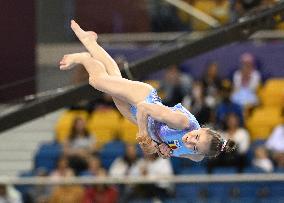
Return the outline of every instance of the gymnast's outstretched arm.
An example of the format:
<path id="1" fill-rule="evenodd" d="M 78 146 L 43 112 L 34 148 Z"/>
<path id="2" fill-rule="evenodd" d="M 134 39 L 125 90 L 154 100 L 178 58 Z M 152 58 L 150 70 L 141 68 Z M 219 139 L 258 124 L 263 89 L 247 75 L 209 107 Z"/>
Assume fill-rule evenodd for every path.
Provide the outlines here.
<path id="1" fill-rule="evenodd" d="M 163 105 L 155 104 L 151 104 L 144 102 L 142 102 L 137 105 L 137 121 L 143 133 L 146 133 L 147 129 L 147 125 L 148 119 L 147 121 L 148 116 L 150 116 L 156 120 L 167 124 L 169 127 L 177 129 L 184 129 L 188 127 L 189 127 L 189 121 L 187 117 L 181 112 L 172 110 L 168 107 Z"/>

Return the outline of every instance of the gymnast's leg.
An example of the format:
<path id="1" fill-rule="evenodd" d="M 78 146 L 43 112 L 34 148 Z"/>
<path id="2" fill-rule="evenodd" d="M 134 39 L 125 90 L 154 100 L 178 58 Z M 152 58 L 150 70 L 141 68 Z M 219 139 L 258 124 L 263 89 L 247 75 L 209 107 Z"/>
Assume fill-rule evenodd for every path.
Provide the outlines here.
<path id="1" fill-rule="evenodd" d="M 71 22 L 71 27 L 74 32 L 79 39 L 84 45 L 91 54 L 93 58 L 94 58 L 101 62 L 105 65 L 106 70 L 110 76 L 122 77 L 119 69 L 116 63 L 112 58 L 97 42 L 97 34 L 91 31 L 87 31 L 87 32 L 81 29 L 79 25 L 74 21 Z M 131 121 L 135 123 L 137 122 L 132 118 L 130 111 L 130 105 L 122 100 L 118 98 L 114 97 L 112 97 L 115 104 L 120 112 L 127 118 Z M 149 88 L 149 86 L 145 84 L 139 88 Z"/>
<path id="2" fill-rule="evenodd" d="M 60 68 L 65 69 L 69 66 L 74 63 L 78 63 L 84 65 L 84 66 L 89 74 L 89 83 L 96 89 L 109 94 L 112 96 L 132 105 L 136 105 L 141 102 L 145 100 L 145 99 L 153 88 L 148 84 L 136 81 L 132 81 L 121 77 L 114 77 L 109 75 L 106 70 L 103 64 L 99 61 L 91 57 L 86 53 L 77 53 L 75 54 L 65 55 L 61 62 Z"/>

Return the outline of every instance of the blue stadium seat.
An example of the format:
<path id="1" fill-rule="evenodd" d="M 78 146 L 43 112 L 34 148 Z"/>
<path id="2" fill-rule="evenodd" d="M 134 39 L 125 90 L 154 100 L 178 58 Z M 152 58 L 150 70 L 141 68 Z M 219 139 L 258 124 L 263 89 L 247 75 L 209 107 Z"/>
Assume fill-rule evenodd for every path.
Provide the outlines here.
<path id="1" fill-rule="evenodd" d="M 182 168 L 182 161 L 183 159 L 175 157 L 171 157 L 170 160 L 175 174 L 179 174 L 181 172 Z"/>
<path id="2" fill-rule="evenodd" d="M 246 168 L 245 168 L 243 172 L 246 173 L 265 173 L 262 169 L 255 167 L 248 167 Z"/>
<path id="3" fill-rule="evenodd" d="M 256 197 L 241 197 L 243 198 L 230 199 L 225 203 L 255 203 L 257 202 L 255 198 Z"/>
<path id="4" fill-rule="evenodd" d="M 37 151 L 35 155 L 34 162 L 35 160 L 35 168 L 40 168 L 40 167 L 44 168 L 49 172 L 56 168 L 57 161 L 61 155 L 62 153 L 62 146 L 58 143 L 54 141 L 55 142 L 46 143 L 41 145 Z"/>
<path id="5" fill-rule="evenodd" d="M 118 141 L 113 141 L 108 143 L 104 145 L 103 149 L 101 151 L 101 156 L 102 164 L 104 168 L 109 169 L 109 168 L 111 164 L 115 159 L 115 158 L 123 156 L 125 152 L 125 143 L 121 142 L 123 141 L 116 140 Z"/>
<path id="6" fill-rule="evenodd" d="M 233 174 L 237 173 L 237 169 L 234 167 L 217 167 L 213 169 L 213 174 Z"/>
<path id="7" fill-rule="evenodd" d="M 176 197 L 188 199 L 194 200 L 198 199 L 201 188 L 201 185 L 199 184 L 177 184 L 176 187 Z"/>
<path id="8" fill-rule="evenodd" d="M 240 191 L 240 197 L 243 198 L 254 198 L 256 197 L 261 186 L 260 183 L 259 183 L 253 182 L 255 183 L 240 183 L 239 182 L 238 187 Z"/>
<path id="9" fill-rule="evenodd" d="M 255 201 L 258 203 L 283 203 L 284 202 L 284 198 L 275 197 L 271 197 L 269 198 L 263 199 L 259 198 Z"/>
<path id="10" fill-rule="evenodd" d="M 275 171 L 275 173 L 283 173 L 284 175 L 284 168 L 276 168 Z"/>
<path id="11" fill-rule="evenodd" d="M 273 182 L 270 184 L 269 185 L 270 190 L 272 198 L 273 197 L 279 197 L 284 198 L 284 182 L 282 181 L 283 182 L 279 181 L 281 182 Z"/>
<path id="12" fill-rule="evenodd" d="M 179 173 L 182 174 L 205 174 L 207 173 L 205 168 L 201 167 L 193 167 L 185 169 L 184 169 Z"/>
<path id="13" fill-rule="evenodd" d="M 230 191 L 232 190 L 233 185 L 229 183 L 213 183 L 208 185 L 208 194 L 210 198 L 220 198 L 226 202 L 230 195 Z"/>

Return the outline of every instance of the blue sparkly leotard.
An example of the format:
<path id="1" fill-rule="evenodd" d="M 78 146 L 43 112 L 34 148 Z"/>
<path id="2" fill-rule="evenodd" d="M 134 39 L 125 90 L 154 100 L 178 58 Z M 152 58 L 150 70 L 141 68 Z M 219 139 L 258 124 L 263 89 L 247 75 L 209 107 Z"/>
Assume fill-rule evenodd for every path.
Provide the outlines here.
<path id="1" fill-rule="evenodd" d="M 148 120 L 148 132 L 152 139 L 155 141 L 160 143 L 163 142 L 169 145 L 173 151 L 172 156 L 179 157 L 182 155 L 191 154 L 195 154 L 195 152 L 187 148 L 182 141 L 182 139 L 183 135 L 191 131 L 196 130 L 200 128 L 200 126 L 198 122 L 194 116 L 184 107 L 179 103 L 172 107 L 168 107 L 175 111 L 179 111 L 182 112 L 188 117 L 189 121 L 189 127 L 185 129 L 182 130 L 176 129 L 171 128 L 164 123 L 155 120 L 151 117 L 149 115 Z M 158 104 L 162 105 L 161 99 L 157 94 L 157 90 L 153 89 L 145 100 L 145 102 L 149 103 Z M 136 119 L 137 107 L 132 105 L 130 108 L 131 113 L 134 119 Z"/>

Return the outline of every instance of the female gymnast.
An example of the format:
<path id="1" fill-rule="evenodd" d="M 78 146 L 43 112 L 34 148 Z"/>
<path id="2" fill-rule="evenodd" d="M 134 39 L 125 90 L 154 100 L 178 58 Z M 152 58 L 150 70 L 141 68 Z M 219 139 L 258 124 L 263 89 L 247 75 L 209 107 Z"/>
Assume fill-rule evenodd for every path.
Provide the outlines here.
<path id="1" fill-rule="evenodd" d="M 82 64 L 85 68 L 89 75 L 89 84 L 97 90 L 110 94 L 119 111 L 129 120 L 138 125 L 138 131 L 136 138 L 144 152 L 150 154 L 157 153 L 164 158 L 168 158 L 172 156 L 189 158 L 194 161 L 201 161 L 205 156 L 210 157 L 216 157 L 222 152 L 229 152 L 234 149 L 235 143 L 230 140 L 225 140 L 216 132 L 208 128 L 201 128 L 195 117 L 186 109 L 180 104 L 170 107 L 163 105 L 155 89 L 148 84 L 137 81 L 133 81 L 123 78 L 117 65 L 107 52 L 97 43 L 97 33 L 90 31 L 84 31 L 73 19 L 70 26 L 78 38 L 89 52 L 70 54 L 64 56 L 60 62 L 60 70 L 68 70 L 72 64 Z"/>

